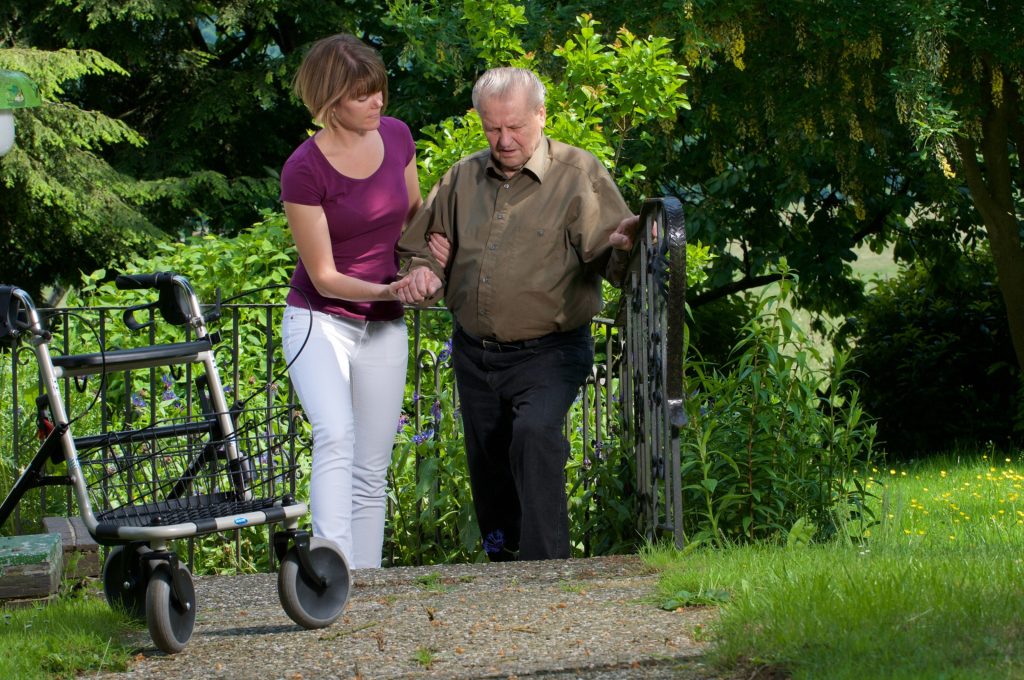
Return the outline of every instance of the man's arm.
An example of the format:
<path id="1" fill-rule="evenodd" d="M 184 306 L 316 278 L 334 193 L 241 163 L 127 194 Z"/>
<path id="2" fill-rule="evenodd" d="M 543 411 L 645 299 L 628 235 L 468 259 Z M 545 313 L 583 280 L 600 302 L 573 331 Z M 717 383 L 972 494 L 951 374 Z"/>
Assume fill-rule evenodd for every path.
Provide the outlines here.
<path id="1" fill-rule="evenodd" d="M 426 305 L 435 303 L 443 291 L 445 267 L 453 254 L 446 228 L 447 216 L 443 209 L 445 202 L 442 188 L 446 183 L 447 175 L 433 188 L 424 204 L 416 213 L 399 240 L 396 250 L 400 260 L 404 263 L 400 271 L 401 278 L 396 284 L 395 292 L 404 304 Z M 431 241 L 432 235 L 436 239 L 437 234 L 443 235 L 443 242 Z"/>

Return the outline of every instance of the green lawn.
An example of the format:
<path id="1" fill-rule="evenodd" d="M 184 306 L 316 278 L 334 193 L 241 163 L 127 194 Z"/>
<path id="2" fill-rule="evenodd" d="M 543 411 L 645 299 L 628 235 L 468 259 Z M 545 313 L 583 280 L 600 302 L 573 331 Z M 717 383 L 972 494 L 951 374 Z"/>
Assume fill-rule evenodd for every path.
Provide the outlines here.
<path id="1" fill-rule="evenodd" d="M 865 532 L 861 541 L 837 541 L 822 545 L 737 547 L 721 551 L 698 549 L 682 554 L 655 548 L 646 558 L 663 571 L 660 596 L 668 602 L 679 594 L 711 593 L 710 602 L 721 602 L 719 620 L 706 632 L 713 640 L 710 662 L 724 672 L 779 671 L 785 678 L 832 678 L 983 679 L 1024 677 L 1024 482 L 1024 452 L 1012 456 L 945 458 L 913 466 L 870 471 L 877 496 L 874 511 L 879 523 Z"/>
<path id="2" fill-rule="evenodd" d="M 126 670 L 131 651 L 126 642 L 130 632 L 142 625 L 130 621 L 125 615 L 112 611 L 101 594 L 90 588 L 83 588 L 75 592 L 63 594 L 50 604 L 19 608 L 0 608 L 0 678 L 24 680 L 77 677 L 84 673 Z"/>

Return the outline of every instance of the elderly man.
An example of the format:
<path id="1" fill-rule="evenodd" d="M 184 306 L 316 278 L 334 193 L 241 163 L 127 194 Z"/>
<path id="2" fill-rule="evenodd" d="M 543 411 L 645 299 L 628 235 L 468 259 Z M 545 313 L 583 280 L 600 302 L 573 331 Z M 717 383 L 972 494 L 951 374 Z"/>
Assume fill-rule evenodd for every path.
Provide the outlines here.
<path id="1" fill-rule="evenodd" d="M 436 295 L 443 286 L 445 300 L 455 319 L 452 356 L 461 405 L 472 494 L 485 551 L 491 560 L 568 558 L 569 552 L 565 467 L 570 451 L 564 435 L 564 417 L 593 367 L 593 345 L 589 323 L 602 306 L 601 277 L 617 282 L 625 268 L 638 220 L 628 208 L 606 168 L 590 153 L 545 137 L 545 87 L 532 71 L 515 68 L 497 68 L 484 73 L 474 86 L 473 100 L 490 147 L 460 160 L 440 180 L 399 243 L 399 255 L 410 260 L 410 273 L 398 295 L 406 303 L 419 303 Z"/>

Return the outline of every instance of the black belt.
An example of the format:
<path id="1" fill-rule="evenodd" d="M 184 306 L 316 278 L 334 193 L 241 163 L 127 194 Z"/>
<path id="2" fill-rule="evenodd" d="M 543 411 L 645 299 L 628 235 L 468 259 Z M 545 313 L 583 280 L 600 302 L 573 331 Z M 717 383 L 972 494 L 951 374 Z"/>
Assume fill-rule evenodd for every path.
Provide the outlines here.
<path id="1" fill-rule="evenodd" d="M 466 340 L 479 348 L 489 352 L 513 352 L 554 343 L 574 337 L 589 336 L 590 331 L 589 326 L 585 325 L 569 331 L 555 332 L 536 338 L 517 341 L 499 341 L 493 338 L 481 338 L 471 334 L 460 326 L 456 328 Z"/>

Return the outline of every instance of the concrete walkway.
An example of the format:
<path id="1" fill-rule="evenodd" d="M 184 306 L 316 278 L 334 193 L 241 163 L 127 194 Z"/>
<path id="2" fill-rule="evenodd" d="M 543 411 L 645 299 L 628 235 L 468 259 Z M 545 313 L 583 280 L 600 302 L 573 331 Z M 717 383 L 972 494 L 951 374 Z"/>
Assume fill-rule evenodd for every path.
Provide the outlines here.
<path id="1" fill-rule="evenodd" d="M 715 678 L 701 663 L 700 629 L 714 616 L 714 610 L 702 609 L 668 612 L 657 607 L 655 593 L 657 578 L 635 557 L 608 557 L 565 561 L 442 566 L 355 571 L 353 592 L 344 616 L 327 629 L 306 631 L 294 625 L 279 606 L 275 574 L 196 578 L 198 616 L 194 635 L 183 653 L 169 657 L 156 650 L 146 634 L 140 634 L 138 659 L 130 672 L 95 676 L 109 679 L 176 678 L 248 678 L 302 680 L 317 678 L 541 678 L 560 680 L 575 678 Z"/>

